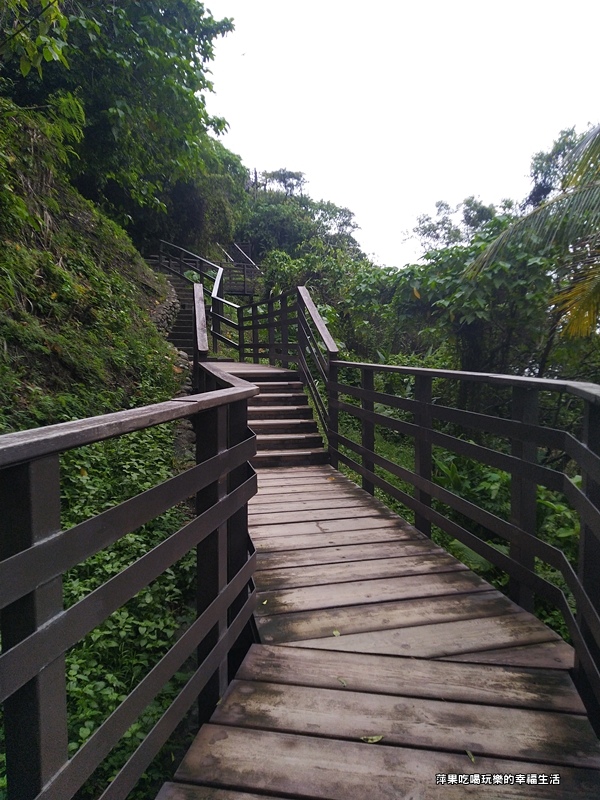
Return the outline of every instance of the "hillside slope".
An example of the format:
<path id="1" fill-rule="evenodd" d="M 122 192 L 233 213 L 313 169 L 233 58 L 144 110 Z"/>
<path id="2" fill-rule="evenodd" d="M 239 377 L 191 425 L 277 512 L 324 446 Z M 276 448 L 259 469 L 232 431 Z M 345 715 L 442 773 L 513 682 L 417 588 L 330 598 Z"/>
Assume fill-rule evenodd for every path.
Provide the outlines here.
<path id="1" fill-rule="evenodd" d="M 149 315 L 166 297 L 167 283 L 149 269 L 124 232 L 75 191 L 60 171 L 68 156 L 69 140 L 79 136 L 76 113 L 59 101 L 44 115 L 20 108 L 0 98 L 0 379 L 0 433 L 92 415 L 166 399 L 176 391 L 175 353 L 158 332 Z"/>

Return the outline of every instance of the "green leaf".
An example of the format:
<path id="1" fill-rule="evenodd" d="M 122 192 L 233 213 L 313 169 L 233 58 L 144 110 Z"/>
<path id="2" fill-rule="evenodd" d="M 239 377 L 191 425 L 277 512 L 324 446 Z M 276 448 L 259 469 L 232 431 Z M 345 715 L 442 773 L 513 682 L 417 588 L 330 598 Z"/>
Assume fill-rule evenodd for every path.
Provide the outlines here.
<path id="1" fill-rule="evenodd" d="M 21 56 L 20 63 L 20 71 L 23 77 L 25 77 L 29 74 L 32 65 L 30 60 L 25 56 Z"/>

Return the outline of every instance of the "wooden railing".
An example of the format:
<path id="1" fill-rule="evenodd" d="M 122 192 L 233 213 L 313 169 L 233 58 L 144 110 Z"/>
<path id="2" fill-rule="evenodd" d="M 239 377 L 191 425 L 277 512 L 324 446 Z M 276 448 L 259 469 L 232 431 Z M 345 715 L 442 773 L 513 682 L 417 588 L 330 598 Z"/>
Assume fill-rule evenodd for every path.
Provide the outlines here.
<path id="1" fill-rule="evenodd" d="M 546 599 L 563 614 L 577 655 L 575 679 L 597 729 L 600 723 L 600 386 L 575 382 L 335 361 L 331 363 L 329 387 L 329 439 L 332 464 L 342 463 L 361 477 L 363 488 L 372 494 L 377 490 L 413 512 L 416 527 L 429 536 L 433 526 L 437 527 L 510 575 L 509 595 L 524 608 L 532 611 L 534 594 Z M 506 520 L 440 484 L 434 464 L 456 456 L 484 465 L 510 476 L 510 516 Z M 579 558 L 576 570 L 561 550 L 537 538 L 536 520 L 538 486 L 561 494 L 580 518 Z M 490 386 L 497 392 L 510 392 L 508 416 L 476 412 L 446 405 L 435 395 L 460 396 L 443 385 L 462 383 Z M 582 436 L 545 424 L 537 417 L 541 394 L 579 400 L 583 404 Z M 412 442 L 412 470 L 378 453 L 377 433 L 395 437 L 397 444 Z M 559 572 L 572 598 L 570 605 L 563 591 L 536 571 L 536 560 Z M 569 473 L 544 464 L 563 462 Z M 494 542 L 508 545 L 499 550 Z"/>
<path id="2" fill-rule="evenodd" d="M 258 391 L 256 387 L 229 376 L 210 365 L 200 365 L 205 393 L 127 411 L 0 436 L 0 594 L 2 653 L 0 657 L 0 701 L 4 702 L 8 791 L 9 800 L 66 800 L 75 794 L 186 660 L 197 653 L 197 665 L 186 685 L 102 794 L 103 800 L 122 800 L 129 792 L 198 696 L 207 711 L 221 696 L 240 658 L 231 655 L 247 639 L 255 598 L 252 584 L 255 556 L 247 528 L 247 501 L 256 491 L 256 476 L 247 462 L 256 453 L 255 435 L 247 428 L 247 399 Z M 198 582 L 196 618 L 167 652 L 72 757 L 68 759 L 65 653 L 191 550 L 196 550 Z M 184 418 L 190 418 L 196 432 L 196 466 L 68 530 L 61 530 L 59 454 L 81 446 Z M 139 559 L 67 609 L 63 608 L 62 583 L 64 573 L 187 498 L 195 498 L 195 517 Z M 149 606 L 149 615 L 161 611 Z"/>
<path id="3" fill-rule="evenodd" d="M 225 341 L 244 360 L 298 368 L 311 397 L 328 443 L 331 465 L 342 464 L 359 475 L 364 489 L 373 494 L 376 490 L 413 513 L 416 527 L 429 536 L 434 525 L 509 575 L 509 595 L 525 609 L 533 610 L 534 595 L 546 599 L 563 614 L 577 655 L 575 677 L 595 727 L 600 729 L 600 386 L 575 382 L 345 362 L 305 286 L 294 291 L 243 307 L 234 306 L 235 317 L 217 312 L 216 320 L 228 328 L 231 338 L 218 331 L 216 340 Z M 441 483 L 438 465 L 457 456 L 501 472 L 510 480 L 510 513 L 504 519 Z M 539 486 L 561 494 L 580 518 L 579 557 L 575 568 L 560 550 L 537 537 L 537 502 Z M 412 442 L 412 470 L 381 454 L 381 432 Z M 560 427 L 555 422 L 562 399 L 563 404 L 581 403 L 579 417 Z M 536 559 L 555 570 L 570 595 L 569 602 L 562 589 L 536 572 Z M 541 395 L 559 398 L 550 417 L 539 404 Z M 509 393 L 500 403 L 488 402 L 485 392 Z M 439 388 L 458 385 L 457 392 Z M 439 397 L 453 397 L 452 402 L 443 402 Z"/>

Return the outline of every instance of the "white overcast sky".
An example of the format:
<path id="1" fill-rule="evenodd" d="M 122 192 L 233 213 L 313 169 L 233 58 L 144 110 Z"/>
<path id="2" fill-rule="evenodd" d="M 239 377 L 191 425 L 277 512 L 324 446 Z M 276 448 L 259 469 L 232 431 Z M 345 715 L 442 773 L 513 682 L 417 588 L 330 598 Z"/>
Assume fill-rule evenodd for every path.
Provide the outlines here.
<path id="1" fill-rule="evenodd" d="M 369 0 L 205 0 L 205 5 L 217 18 L 234 17 L 236 30 L 218 42 L 211 70 L 216 93 L 208 98 L 209 112 L 225 117 L 231 126 L 222 143 L 241 156 L 248 169 L 273 170 L 283 167 L 306 173 L 307 191 L 314 199 L 326 199 L 353 210 L 360 228 L 356 235 L 363 249 L 379 263 L 398 267 L 418 257 L 416 242 L 402 243 L 420 213 L 434 213 L 436 200 L 443 199 L 453 204 L 472 194 L 489 204 L 507 197 L 520 200 L 528 193 L 530 156 L 549 148 L 561 129 L 574 125 L 582 131 L 600 119 L 598 100 L 600 3 L 596 0 Z"/>

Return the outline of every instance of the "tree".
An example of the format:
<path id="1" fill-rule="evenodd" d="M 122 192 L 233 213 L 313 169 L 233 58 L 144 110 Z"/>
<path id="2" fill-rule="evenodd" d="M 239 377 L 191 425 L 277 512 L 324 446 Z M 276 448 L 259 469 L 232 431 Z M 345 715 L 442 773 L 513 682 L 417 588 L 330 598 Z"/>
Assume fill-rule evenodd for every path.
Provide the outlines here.
<path id="1" fill-rule="evenodd" d="M 531 163 L 530 176 L 534 185 L 523 203 L 523 209 L 538 207 L 552 195 L 558 194 L 568 173 L 573 154 L 583 137 L 575 132 L 575 127 L 560 131 L 559 135 L 548 152 L 540 151 L 533 156 Z"/>
<path id="2" fill-rule="evenodd" d="M 26 78 L 33 66 L 41 78 L 43 62 L 57 61 L 68 68 L 68 62 L 64 53 L 67 42 L 67 31 L 69 20 L 66 14 L 68 3 L 57 0 L 34 0 L 30 3 L 26 0 L 5 0 L 0 7 L 0 59 L 4 62 L 18 60 L 21 74 Z"/>
<path id="3" fill-rule="evenodd" d="M 445 201 L 436 201 L 436 217 L 426 214 L 420 215 L 417 219 L 417 226 L 412 230 L 419 240 L 424 251 L 433 250 L 442 246 L 450 246 L 454 244 L 467 242 L 484 224 L 495 217 L 498 211 L 494 205 L 485 205 L 477 198 L 470 196 L 453 208 Z M 509 201 L 504 201 L 502 208 L 505 212 L 510 206 Z"/>
<path id="4" fill-rule="evenodd" d="M 330 247 L 348 249 L 360 254 L 359 246 L 352 234 L 358 227 L 351 211 L 328 201 L 316 201 L 304 194 L 296 194 L 296 190 L 306 184 L 303 173 L 281 169 L 271 173 L 262 173 L 264 191 L 252 191 L 254 187 L 250 185 L 249 202 L 246 214 L 237 231 L 238 238 L 251 243 L 256 258 L 263 259 L 270 250 L 284 251 L 295 258 L 311 250 L 314 241 L 320 240 Z M 281 189 L 267 189 L 269 182 L 284 188 Z"/>
<path id="5" fill-rule="evenodd" d="M 508 248 L 516 244 L 544 257 L 553 257 L 554 271 L 559 280 L 559 289 L 552 299 L 552 303 L 564 317 L 564 332 L 574 336 L 589 336 L 597 330 L 600 313 L 600 125 L 588 132 L 575 150 L 565 170 L 560 193 L 517 221 L 500 235 L 476 260 L 469 271 L 473 277 L 478 277 L 491 268 L 495 262 L 504 258 Z"/>
<path id="6" fill-rule="evenodd" d="M 203 94 L 213 88 L 205 65 L 213 56 L 213 40 L 233 29 L 230 19 L 216 21 L 202 4 L 192 0 L 165 3 L 157 0 L 123 0 L 119 3 L 98 3 L 93 0 L 79 0 L 69 26 L 68 59 L 72 69 L 46 69 L 43 82 L 35 74 L 25 80 L 11 61 L 5 73 L 13 80 L 12 98 L 22 106 L 42 105 L 49 94 L 60 90 L 78 93 L 86 114 L 85 136 L 77 151 L 78 157 L 72 163 L 72 175 L 76 185 L 86 197 L 100 203 L 125 223 L 139 206 L 162 207 L 161 194 L 166 188 L 203 170 L 203 138 L 209 132 L 220 132 L 226 123 L 207 114 Z"/>
<path id="7" fill-rule="evenodd" d="M 283 168 L 272 172 L 265 172 L 261 173 L 261 181 L 266 192 L 270 184 L 274 184 L 279 185 L 287 196 L 294 195 L 298 190 L 301 194 L 306 182 L 303 172 L 294 172 Z"/>

